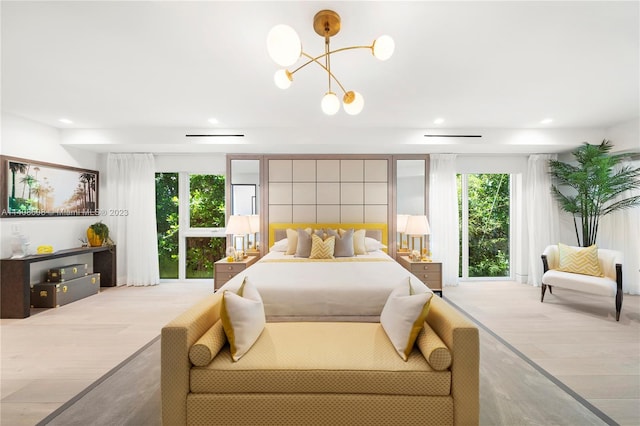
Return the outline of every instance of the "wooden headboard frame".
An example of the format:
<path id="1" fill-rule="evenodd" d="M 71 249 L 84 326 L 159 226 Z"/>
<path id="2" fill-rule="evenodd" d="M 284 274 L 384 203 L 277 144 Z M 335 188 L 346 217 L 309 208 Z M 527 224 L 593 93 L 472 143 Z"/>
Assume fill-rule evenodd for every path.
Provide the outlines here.
<path id="1" fill-rule="evenodd" d="M 367 236 L 378 239 L 376 234 L 380 234 L 380 242 L 386 246 L 388 246 L 388 225 L 385 223 L 269 223 L 269 234 L 268 247 L 271 247 L 276 241 L 276 231 L 285 231 L 289 228 L 294 229 L 303 228 L 315 228 L 313 229 L 323 228 L 340 229 L 338 228 L 347 229 L 352 228 L 356 230 L 361 229 L 367 230 Z"/>

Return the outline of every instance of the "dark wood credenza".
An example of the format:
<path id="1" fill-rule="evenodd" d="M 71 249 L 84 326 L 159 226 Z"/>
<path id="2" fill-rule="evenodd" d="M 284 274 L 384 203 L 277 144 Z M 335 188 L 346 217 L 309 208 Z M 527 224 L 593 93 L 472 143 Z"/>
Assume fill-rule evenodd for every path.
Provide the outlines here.
<path id="1" fill-rule="evenodd" d="M 116 246 L 103 246 L 101 247 L 88 247 L 60 250 L 49 254 L 31 255 L 16 259 L 0 259 L 0 318 L 25 318 L 30 316 L 30 296 L 31 290 L 30 283 L 31 265 L 43 261 L 93 253 L 93 273 L 100 273 L 100 286 L 105 287 L 111 287 L 116 285 L 117 270 L 116 265 Z"/>

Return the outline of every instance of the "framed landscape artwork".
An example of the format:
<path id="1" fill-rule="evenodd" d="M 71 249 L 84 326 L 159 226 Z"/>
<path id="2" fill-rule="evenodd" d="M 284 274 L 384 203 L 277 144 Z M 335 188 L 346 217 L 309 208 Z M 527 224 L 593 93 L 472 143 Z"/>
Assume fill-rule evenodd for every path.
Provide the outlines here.
<path id="1" fill-rule="evenodd" d="M 12 157 L 0 156 L 0 163 L 2 167 L 1 208 L 1 217 L 31 217 L 54 216 L 89 216 L 98 214 L 98 186 L 99 172 L 97 171 L 47 163 Z"/>

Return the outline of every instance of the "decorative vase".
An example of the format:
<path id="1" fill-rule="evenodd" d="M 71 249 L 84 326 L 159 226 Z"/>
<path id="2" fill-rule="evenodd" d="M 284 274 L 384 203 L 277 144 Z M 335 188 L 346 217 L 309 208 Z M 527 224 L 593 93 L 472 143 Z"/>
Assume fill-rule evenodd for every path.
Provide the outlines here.
<path id="1" fill-rule="evenodd" d="M 91 247 L 101 247 L 103 244 L 103 239 L 92 230 L 94 229 L 88 228 L 87 231 L 87 238 L 88 242 Z"/>

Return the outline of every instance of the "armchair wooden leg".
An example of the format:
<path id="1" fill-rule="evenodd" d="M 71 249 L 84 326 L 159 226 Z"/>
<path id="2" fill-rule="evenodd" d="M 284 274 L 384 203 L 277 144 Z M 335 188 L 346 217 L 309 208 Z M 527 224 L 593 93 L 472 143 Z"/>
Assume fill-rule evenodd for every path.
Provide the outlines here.
<path id="1" fill-rule="evenodd" d="M 550 285 L 548 285 L 548 287 L 550 294 L 554 294 L 552 292 L 552 286 Z"/>
<path id="2" fill-rule="evenodd" d="M 541 302 L 543 302 L 547 286 L 546 284 L 542 283 L 541 288 Z"/>
<path id="3" fill-rule="evenodd" d="M 622 303 L 623 297 L 623 293 L 622 291 L 618 291 L 616 295 L 616 321 L 619 321 L 619 317 L 620 317 Z"/>

